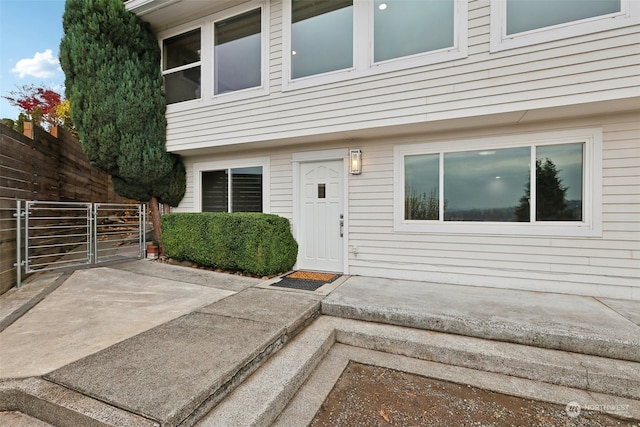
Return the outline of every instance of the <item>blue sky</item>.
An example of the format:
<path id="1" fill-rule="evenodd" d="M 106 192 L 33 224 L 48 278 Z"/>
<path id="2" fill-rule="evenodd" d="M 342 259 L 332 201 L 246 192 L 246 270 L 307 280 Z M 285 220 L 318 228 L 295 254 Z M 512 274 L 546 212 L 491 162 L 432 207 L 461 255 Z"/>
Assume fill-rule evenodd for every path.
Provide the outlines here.
<path id="1" fill-rule="evenodd" d="M 65 0 L 0 0 L 0 96 L 6 96 L 20 86 L 33 84 L 50 88 L 64 95 L 64 75 L 58 62 L 60 41 L 63 35 L 62 24 L 62 17 L 64 10 Z M 0 98 L 0 118 L 18 118 L 19 109 L 10 105 L 5 98 Z"/>

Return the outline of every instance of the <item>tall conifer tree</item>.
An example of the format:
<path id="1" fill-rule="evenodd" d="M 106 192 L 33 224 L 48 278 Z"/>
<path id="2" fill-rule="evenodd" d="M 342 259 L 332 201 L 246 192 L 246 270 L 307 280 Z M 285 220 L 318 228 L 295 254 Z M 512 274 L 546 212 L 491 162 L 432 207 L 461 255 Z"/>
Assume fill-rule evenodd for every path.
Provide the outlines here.
<path id="1" fill-rule="evenodd" d="M 60 47 L 60 63 L 65 73 L 66 97 L 71 103 L 72 119 L 77 129 L 85 153 L 92 163 L 112 176 L 116 192 L 124 197 L 150 202 L 150 213 L 161 252 L 164 253 L 161 236 L 159 202 L 175 207 L 184 195 L 186 187 L 185 169 L 179 157 L 166 152 L 166 136 L 165 101 L 162 91 L 162 77 L 160 69 L 160 49 L 147 24 L 126 10 L 121 0 L 66 0 L 63 22 L 64 35 Z"/>

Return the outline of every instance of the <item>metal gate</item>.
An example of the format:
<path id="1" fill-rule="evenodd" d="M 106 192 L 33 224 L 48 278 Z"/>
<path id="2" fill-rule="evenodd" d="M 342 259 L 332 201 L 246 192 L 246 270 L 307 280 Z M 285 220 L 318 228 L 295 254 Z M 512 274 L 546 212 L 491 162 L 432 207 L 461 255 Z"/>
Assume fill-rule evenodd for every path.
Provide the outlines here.
<path id="1" fill-rule="evenodd" d="M 95 203 L 93 207 L 94 231 L 94 259 L 96 264 L 124 258 L 138 258 L 144 256 L 145 246 L 145 232 L 146 216 L 145 205 Z"/>
<path id="2" fill-rule="evenodd" d="M 17 286 L 21 285 L 21 272 L 23 266 L 25 274 L 94 264 L 123 259 L 144 257 L 146 218 L 146 210 L 144 204 L 123 204 L 64 202 L 27 201 L 23 207 L 19 200 L 16 207 L 17 258 Z M 24 247 L 21 246 L 24 235 Z"/>

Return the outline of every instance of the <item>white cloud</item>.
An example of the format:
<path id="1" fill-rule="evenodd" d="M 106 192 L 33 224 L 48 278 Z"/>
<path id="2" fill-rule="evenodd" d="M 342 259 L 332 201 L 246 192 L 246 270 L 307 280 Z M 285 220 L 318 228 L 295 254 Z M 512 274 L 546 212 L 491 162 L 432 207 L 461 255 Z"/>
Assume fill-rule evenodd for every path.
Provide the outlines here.
<path id="1" fill-rule="evenodd" d="M 61 70 L 58 58 L 53 57 L 53 53 L 51 49 L 48 49 L 41 53 L 37 51 L 33 58 L 26 58 L 19 60 L 11 71 L 18 74 L 21 79 L 27 76 L 32 76 L 38 78 L 52 78 L 57 72 Z"/>

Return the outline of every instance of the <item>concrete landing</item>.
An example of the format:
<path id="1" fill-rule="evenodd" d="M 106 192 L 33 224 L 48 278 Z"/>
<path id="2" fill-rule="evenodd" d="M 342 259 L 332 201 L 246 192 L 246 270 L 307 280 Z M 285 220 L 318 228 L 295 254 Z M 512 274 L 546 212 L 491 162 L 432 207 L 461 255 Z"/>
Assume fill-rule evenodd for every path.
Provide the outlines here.
<path id="1" fill-rule="evenodd" d="M 356 276 L 349 279 L 322 302 L 322 314 L 333 316 L 377 322 L 516 343 L 539 347 L 634 361 L 640 361 L 640 301 L 611 300 L 568 295 L 406 281 Z"/>

